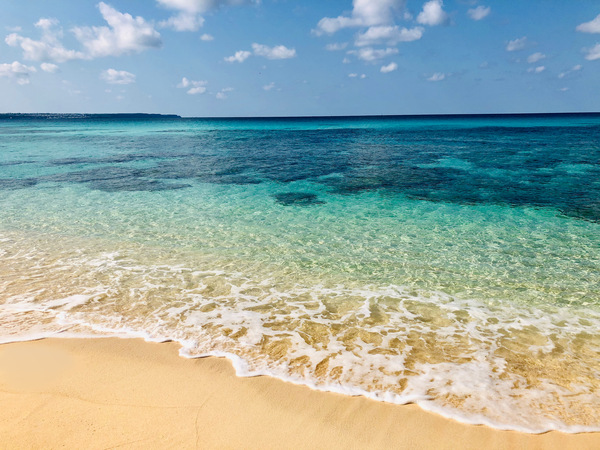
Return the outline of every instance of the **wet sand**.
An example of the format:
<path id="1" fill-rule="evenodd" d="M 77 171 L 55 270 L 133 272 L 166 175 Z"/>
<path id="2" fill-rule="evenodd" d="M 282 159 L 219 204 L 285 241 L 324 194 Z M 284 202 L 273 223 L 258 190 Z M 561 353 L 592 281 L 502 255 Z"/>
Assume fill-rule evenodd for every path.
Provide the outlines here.
<path id="1" fill-rule="evenodd" d="M 268 377 L 238 378 L 228 360 L 219 358 L 187 359 L 178 356 L 179 345 L 172 343 L 155 344 L 136 339 L 105 338 L 101 339 L 52 339 L 0 345 L 0 449 L 41 448 L 287 448 L 411 448 L 453 448 L 584 449 L 600 448 L 600 433 L 568 434 L 557 432 L 533 435 L 462 424 L 425 411 L 415 405 L 392 405 L 366 399 L 316 391 Z"/>

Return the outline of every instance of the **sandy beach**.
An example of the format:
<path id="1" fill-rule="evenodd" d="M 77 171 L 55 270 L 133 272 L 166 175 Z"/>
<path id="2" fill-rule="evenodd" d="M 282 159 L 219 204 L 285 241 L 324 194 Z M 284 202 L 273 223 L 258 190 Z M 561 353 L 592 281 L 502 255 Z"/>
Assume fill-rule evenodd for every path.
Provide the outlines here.
<path id="1" fill-rule="evenodd" d="M 100 339 L 50 339 L 1 345 L 0 351 L 0 448 L 342 448 L 557 448 L 600 448 L 600 433 L 570 435 L 557 432 L 533 435 L 462 424 L 425 411 L 414 405 L 401 406 L 376 402 L 363 398 L 320 392 L 267 377 L 237 378 L 228 360 L 215 358 L 188 360 L 177 355 L 178 345 L 174 343 L 155 344 L 133 339 L 104 338 Z"/>

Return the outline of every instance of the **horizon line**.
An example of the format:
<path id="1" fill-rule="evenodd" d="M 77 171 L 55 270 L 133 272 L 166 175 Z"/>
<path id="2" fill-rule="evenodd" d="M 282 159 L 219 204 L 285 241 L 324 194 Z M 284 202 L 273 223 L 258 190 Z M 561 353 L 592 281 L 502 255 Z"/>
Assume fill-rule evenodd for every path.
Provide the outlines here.
<path id="1" fill-rule="evenodd" d="M 386 114 L 344 115 L 301 115 L 279 116 L 182 116 L 178 114 L 164 113 L 131 112 L 123 113 L 98 113 L 80 112 L 60 113 L 54 112 L 20 113 L 14 112 L 0 113 L 0 118 L 4 118 L 8 116 L 33 117 L 37 116 L 49 118 L 53 116 L 57 117 L 66 116 L 72 116 L 117 117 L 147 116 L 149 118 L 199 119 L 206 120 L 232 120 L 255 119 L 338 119 L 381 118 L 424 118 L 479 117 L 526 116 L 564 116 L 587 115 L 600 115 L 600 111 L 572 111 L 570 112 L 512 112 L 490 113 L 431 113 L 409 114 Z"/>

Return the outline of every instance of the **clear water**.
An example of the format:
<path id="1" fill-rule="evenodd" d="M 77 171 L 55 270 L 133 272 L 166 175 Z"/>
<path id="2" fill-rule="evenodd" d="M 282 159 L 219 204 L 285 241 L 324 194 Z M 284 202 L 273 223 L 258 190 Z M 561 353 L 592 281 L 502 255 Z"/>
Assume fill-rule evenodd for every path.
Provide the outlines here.
<path id="1" fill-rule="evenodd" d="M 0 119 L 0 341 L 59 335 L 125 335 L 181 341 L 186 356 L 228 355 L 241 375 L 268 374 L 318 388 L 400 403 L 413 402 L 459 420 L 533 432 L 555 429 L 566 431 L 600 430 L 600 115 L 459 117 L 204 120 L 196 119 Z"/>

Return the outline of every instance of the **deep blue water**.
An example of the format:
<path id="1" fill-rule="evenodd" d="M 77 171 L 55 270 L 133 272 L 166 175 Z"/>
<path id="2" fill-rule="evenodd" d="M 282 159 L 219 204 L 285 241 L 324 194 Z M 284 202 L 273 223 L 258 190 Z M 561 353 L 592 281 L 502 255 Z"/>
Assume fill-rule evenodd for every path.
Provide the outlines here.
<path id="1" fill-rule="evenodd" d="M 0 179 L 0 189 L 20 189 L 43 183 L 85 183 L 89 188 L 107 191 L 151 191 L 187 188 L 191 180 L 219 184 L 256 184 L 267 181 L 282 183 L 309 180 L 326 186 L 330 192 L 347 195 L 373 190 L 393 195 L 399 193 L 415 199 L 463 204 L 490 203 L 553 208 L 565 215 L 592 221 L 600 220 L 600 114 L 571 115 L 425 117 L 257 119 L 169 119 L 125 122 L 128 129 L 144 131 L 154 125 L 163 128 L 123 138 L 124 129 L 110 129 L 116 122 L 108 119 L 71 119 L 65 123 L 81 126 L 86 135 L 61 127 L 66 121 L 30 121 L 0 120 L 1 146 L 0 167 L 11 167 L 12 171 Z M 284 204 L 307 205 L 321 201 L 315 196 L 293 195 L 274 199 Z M 24 135 L 28 141 L 48 150 L 17 160 Z M 61 144 L 70 149 L 67 156 Z"/>

